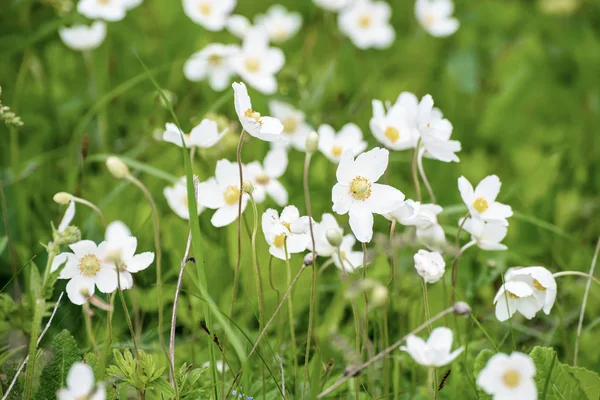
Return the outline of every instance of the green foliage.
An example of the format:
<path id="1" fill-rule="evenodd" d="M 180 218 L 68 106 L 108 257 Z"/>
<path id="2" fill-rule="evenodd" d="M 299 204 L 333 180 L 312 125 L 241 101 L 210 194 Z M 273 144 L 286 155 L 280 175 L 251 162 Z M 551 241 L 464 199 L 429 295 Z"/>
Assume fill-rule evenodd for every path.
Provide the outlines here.
<path id="1" fill-rule="evenodd" d="M 192 365 L 187 365 L 185 362 L 177 372 L 176 379 L 178 390 L 178 399 L 185 400 L 201 399 L 207 392 L 202 388 L 197 386 L 197 384 L 202 375 L 207 372 L 207 368 L 192 368 Z"/>
<path id="2" fill-rule="evenodd" d="M 117 379 L 119 388 L 134 387 L 139 393 L 154 392 L 159 396 L 170 397 L 174 396 L 174 391 L 166 380 L 161 377 L 166 368 L 162 367 L 157 368 L 152 356 L 139 349 L 139 359 L 135 359 L 130 351 L 126 349 L 122 352 L 116 349 L 113 351 L 114 365 L 109 366 L 106 374 Z"/>
<path id="3" fill-rule="evenodd" d="M 477 380 L 477 377 L 486 365 L 490 358 L 496 353 L 489 349 L 485 349 L 480 352 L 475 359 L 474 364 L 473 375 Z M 478 396 L 479 394 L 480 399 L 489 399 L 492 397 L 479 388 L 477 388 Z"/>

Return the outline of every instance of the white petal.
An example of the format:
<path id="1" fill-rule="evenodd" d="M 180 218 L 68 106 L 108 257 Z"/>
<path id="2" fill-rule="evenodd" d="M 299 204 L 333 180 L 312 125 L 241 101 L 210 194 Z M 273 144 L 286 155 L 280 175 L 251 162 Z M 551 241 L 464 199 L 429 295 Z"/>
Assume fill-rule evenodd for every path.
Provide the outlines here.
<path id="1" fill-rule="evenodd" d="M 296 221 L 300 216 L 300 214 L 298 208 L 292 205 L 288 205 L 290 206 L 285 207 L 281 213 L 280 217 L 280 221 L 290 223 Z"/>
<path id="2" fill-rule="evenodd" d="M 335 184 L 332 190 L 332 199 L 333 205 L 332 210 L 339 214 L 346 214 L 350 209 L 353 203 L 353 199 L 349 192 L 348 186 L 346 186 L 339 184 Z"/>
<path id="3" fill-rule="evenodd" d="M 220 208 L 216 211 L 211 219 L 211 223 L 216 227 L 222 227 L 228 225 L 234 221 L 238 218 L 238 204 L 230 206 L 224 206 Z M 244 197 L 242 204 L 242 213 L 244 212 L 247 201 Z"/>
<path id="4" fill-rule="evenodd" d="M 470 182 L 462 175 L 458 180 L 458 187 L 463 201 L 470 209 L 474 200 L 474 191 L 472 186 Z"/>
<path id="5" fill-rule="evenodd" d="M 284 128 L 283 125 L 279 119 L 271 117 L 260 117 L 261 127 L 260 131 L 261 135 L 280 135 L 283 131 Z"/>
<path id="6" fill-rule="evenodd" d="M 376 182 L 385 172 L 388 165 L 389 153 L 388 149 L 375 148 L 367 152 L 361 154 L 354 160 L 354 171 L 361 176 L 366 178 L 371 182 Z"/>
<path id="7" fill-rule="evenodd" d="M 116 268 L 114 266 L 101 268 L 99 272 L 95 275 L 94 279 L 95 283 L 101 293 L 113 293 L 117 289 L 118 283 Z"/>
<path id="8" fill-rule="evenodd" d="M 398 209 L 403 204 L 405 196 L 402 192 L 390 186 L 376 183 L 371 183 L 371 196 L 363 202 L 373 213 L 380 214 L 386 214 Z"/>
<path id="9" fill-rule="evenodd" d="M 76 396 L 76 397 L 88 395 L 92 390 L 94 383 L 94 377 L 92 369 L 89 365 L 80 362 L 73 364 L 69 371 L 66 382 L 70 392 Z"/>
<path id="10" fill-rule="evenodd" d="M 74 253 L 78 257 L 76 258 L 80 258 L 88 254 L 94 254 L 97 250 L 97 245 L 93 241 L 89 240 L 81 240 L 81 241 L 74 243 L 69 246 Z"/>
<path id="11" fill-rule="evenodd" d="M 68 282 L 66 286 L 66 290 L 68 297 L 73 304 L 80 305 L 84 304 L 88 298 L 82 295 L 82 290 L 87 290 L 87 294 L 91 296 L 94 292 L 95 287 L 93 279 L 87 278 L 80 275 L 76 275 Z"/>
<path id="12" fill-rule="evenodd" d="M 495 175 L 490 175 L 485 178 L 480 182 L 475 190 L 474 197 L 477 198 L 481 197 L 485 198 L 488 202 L 490 204 L 494 203 L 500 191 L 501 185 L 499 178 Z"/>
<path id="13" fill-rule="evenodd" d="M 134 256 L 127 261 L 127 271 L 134 273 L 138 272 L 147 268 L 151 265 L 154 260 L 154 252 L 145 252 Z"/>
<path id="14" fill-rule="evenodd" d="M 287 167 L 288 163 L 287 151 L 280 148 L 276 148 L 269 151 L 265 157 L 264 162 L 264 166 L 267 173 L 271 178 L 279 178 L 285 171 Z"/>
<path id="15" fill-rule="evenodd" d="M 70 201 L 63 217 L 58 227 L 58 232 L 61 233 L 69 226 L 73 219 L 75 215 L 75 203 L 74 201 Z"/>
<path id="16" fill-rule="evenodd" d="M 429 366 L 429 361 L 425 357 L 426 348 L 426 344 L 424 340 L 414 335 L 409 335 L 406 341 L 407 344 L 406 347 L 401 347 L 400 350 L 406 351 L 415 361 L 421 365 L 425 366 Z"/>
<path id="17" fill-rule="evenodd" d="M 211 178 L 206 181 L 198 183 L 198 203 L 205 207 L 213 209 L 219 208 L 225 205 L 223 194 L 221 189 L 215 178 Z"/>
<path id="18" fill-rule="evenodd" d="M 364 209 L 358 208 L 352 208 L 349 212 L 349 221 L 351 229 L 355 236 L 359 241 L 363 243 L 367 243 L 371 241 L 373 234 L 373 214 L 369 211 Z"/>
<path id="19" fill-rule="evenodd" d="M 352 149 L 347 149 L 349 150 L 344 151 L 340 159 L 339 164 L 337 168 L 336 175 L 338 182 L 346 185 L 350 183 L 352 179 L 356 176 L 355 172 L 354 161 L 354 155 Z M 319 135 L 322 131 L 322 128 L 319 129 Z"/>
<path id="20" fill-rule="evenodd" d="M 266 190 L 270 197 L 275 201 L 278 206 L 282 207 L 288 204 L 288 193 L 284 186 L 277 180 L 271 179 L 269 183 L 266 188 Z"/>

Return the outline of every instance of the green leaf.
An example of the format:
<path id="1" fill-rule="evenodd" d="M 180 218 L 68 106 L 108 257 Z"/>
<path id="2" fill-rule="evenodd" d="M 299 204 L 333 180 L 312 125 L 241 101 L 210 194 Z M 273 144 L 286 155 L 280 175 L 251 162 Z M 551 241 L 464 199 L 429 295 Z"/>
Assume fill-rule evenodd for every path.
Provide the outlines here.
<path id="1" fill-rule="evenodd" d="M 563 367 L 579 381 L 580 387 L 589 399 L 597 399 L 600 392 L 600 376 L 594 372 L 581 367 L 575 367 L 568 365 L 563 365 Z"/>
<path id="2" fill-rule="evenodd" d="M 153 381 L 150 387 L 154 390 L 157 391 L 159 396 L 162 396 L 162 398 L 172 398 L 175 396 L 175 392 L 167 380 L 163 378 L 160 378 L 154 381 Z"/>
<path id="3" fill-rule="evenodd" d="M 71 367 L 74 363 L 81 360 L 81 354 L 76 341 L 68 330 L 64 330 L 53 337 L 51 344 L 51 361 L 43 368 L 40 380 L 41 384 L 35 396 L 36 400 L 42 400 L 55 398 L 57 390 L 64 386 L 66 382 L 66 378 Z"/>
<path id="4" fill-rule="evenodd" d="M 483 349 L 477 356 L 474 363 L 474 369 L 473 373 L 476 378 L 486 365 L 491 357 L 495 354 L 492 350 L 488 349 Z M 478 392 L 481 399 L 490 399 L 491 397 L 482 390 L 478 388 Z"/>

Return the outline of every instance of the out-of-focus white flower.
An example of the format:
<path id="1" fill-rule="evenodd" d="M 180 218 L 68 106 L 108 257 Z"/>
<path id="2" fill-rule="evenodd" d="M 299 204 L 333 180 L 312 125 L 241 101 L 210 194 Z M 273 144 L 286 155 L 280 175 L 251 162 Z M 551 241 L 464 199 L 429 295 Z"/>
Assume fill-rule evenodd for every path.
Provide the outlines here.
<path id="1" fill-rule="evenodd" d="M 363 152 L 367 147 L 367 142 L 363 140 L 362 132 L 356 124 L 352 123 L 347 123 L 337 134 L 331 126 L 326 124 L 322 125 L 318 128 L 319 139 L 318 146 L 319 150 L 331 161 L 335 163 L 339 163 L 342 156 L 346 150 L 352 150 L 352 155 L 356 156 Z"/>
<path id="2" fill-rule="evenodd" d="M 94 384 L 94 376 L 92 368 L 88 365 L 81 362 L 77 362 L 72 365 L 66 378 L 67 387 L 57 391 L 57 400 L 75 400 L 79 399 L 98 400 L 106 400 L 106 391 L 103 383 Z"/>
<path id="3" fill-rule="evenodd" d="M 101 19 L 113 22 L 122 20 L 126 14 L 127 8 L 122 0 L 80 0 L 77 6 L 77 11 L 86 17 L 92 19 Z"/>
<path id="4" fill-rule="evenodd" d="M 416 226 L 416 235 L 419 242 L 431 250 L 442 253 L 445 247 L 445 236 L 443 228 L 439 224 L 436 216 L 444 210 L 441 206 L 432 204 L 422 204 L 409 199 L 404 202 L 400 207 L 385 216 L 389 220 L 394 219 L 404 226 Z"/>
<path id="5" fill-rule="evenodd" d="M 208 45 L 202 50 L 191 55 L 184 65 L 184 74 L 189 81 L 201 81 L 207 78 L 212 89 L 218 91 L 222 91 L 226 89 L 230 83 L 233 75 L 235 74 L 232 63 L 232 59 L 241 51 L 238 45 L 225 45 L 217 43 L 213 43 Z"/>
<path id="6" fill-rule="evenodd" d="M 288 192 L 282 184 L 277 180 L 284 174 L 288 164 L 287 152 L 282 148 L 276 148 L 269 151 L 265 157 L 263 165 L 257 161 L 249 163 L 246 167 L 250 180 L 254 185 L 253 197 L 257 203 L 262 203 L 266 198 L 267 193 L 280 207 L 287 205 L 288 199 Z"/>
<path id="7" fill-rule="evenodd" d="M 356 242 L 356 238 L 351 234 L 345 235 L 340 246 L 341 261 L 337 251 L 331 255 L 334 262 L 337 268 L 346 272 L 351 273 L 363 267 L 363 261 L 364 255 L 362 251 L 354 251 L 353 248 Z"/>
<path id="8" fill-rule="evenodd" d="M 142 4 L 143 0 L 120 0 L 122 1 L 124 6 L 127 10 L 132 9 Z"/>
<path id="9" fill-rule="evenodd" d="M 383 103 L 379 100 L 373 100 L 372 104 L 373 110 L 373 116 L 370 121 L 370 129 L 378 141 L 386 147 L 393 150 L 403 150 L 414 147 L 416 143 L 415 131 L 413 122 L 410 118 L 411 114 L 398 102 L 386 111 Z"/>
<path id="10" fill-rule="evenodd" d="M 507 246 L 501 243 L 507 235 L 507 226 L 501 222 L 495 221 L 486 222 L 478 218 L 469 218 L 463 223 L 463 218 L 459 222 L 459 227 L 462 223 L 464 230 L 471 234 L 472 238 L 472 242 L 482 249 L 490 251 L 502 250 L 506 250 Z"/>
<path id="11" fill-rule="evenodd" d="M 428 283 L 434 283 L 442 279 L 445 271 L 445 262 L 441 255 L 437 252 L 431 252 L 424 250 L 419 250 L 414 256 L 415 268 L 420 276 Z"/>
<path id="12" fill-rule="evenodd" d="M 430 367 L 439 367 L 444 366 L 450 363 L 460 355 L 464 349 L 463 347 L 451 352 L 453 340 L 453 333 L 448 327 L 439 327 L 433 329 L 426 343 L 423 339 L 411 334 L 406 341 L 406 346 L 400 347 L 400 350 L 405 351 L 420 365 Z"/>
<path id="13" fill-rule="evenodd" d="M 164 188 L 163 193 L 171 209 L 180 217 L 186 220 L 189 220 L 189 207 L 187 191 L 186 177 L 183 176 L 172 186 Z M 197 210 L 198 216 L 205 208 L 197 201 Z"/>
<path id="14" fill-rule="evenodd" d="M 360 49 L 376 48 L 381 49 L 388 48 L 393 42 L 395 38 L 395 32 L 389 22 L 391 15 L 391 7 L 386 3 L 382 1 L 362 0 L 355 0 L 349 7 L 344 9 L 338 16 L 338 23 L 341 31 L 350 38 L 354 45 Z"/>
<path id="15" fill-rule="evenodd" d="M 532 319 L 535 315 L 543 306 L 539 301 L 534 292 L 533 286 L 521 281 L 506 281 L 500 288 L 494 299 L 494 304 L 496 305 L 495 312 L 497 319 L 502 322 L 512 317 L 517 311 L 523 315 L 526 319 Z"/>
<path id="16" fill-rule="evenodd" d="M 422 152 L 419 156 L 425 155 L 427 157 L 436 159 L 445 162 L 460 162 L 459 158 L 455 153 L 461 151 L 461 142 L 454 140 L 450 140 L 453 129 L 452 123 L 443 117 L 443 115 L 439 109 L 433 107 L 434 103 L 431 95 L 426 95 L 421 100 L 418 107 L 418 113 L 416 117 L 416 125 L 422 144 L 422 148 L 418 151 Z"/>
<path id="17" fill-rule="evenodd" d="M 243 129 L 251 135 L 265 141 L 272 142 L 286 142 L 287 140 L 282 134 L 284 127 L 279 119 L 271 117 L 263 117 L 252 108 L 251 100 L 245 84 L 234 82 L 232 86 L 234 90 L 234 97 L 235 109 Z"/>
<path id="18" fill-rule="evenodd" d="M 511 268 L 506 272 L 505 277 L 506 282 L 512 281 L 523 282 L 527 284 L 533 288 L 533 292 L 542 308 L 545 314 L 549 314 L 554 304 L 556 297 L 557 287 L 556 282 L 551 272 L 545 268 L 540 266 L 533 266 L 531 267 L 515 267 Z"/>
<path id="19" fill-rule="evenodd" d="M 337 221 L 333 215 L 328 213 L 323 213 L 321 222 L 315 225 L 314 224 L 315 247 L 316 252 L 319 256 L 328 257 L 333 255 L 337 249 L 329 242 L 327 232 L 330 230 L 334 230 L 343 236 L 343 229 L 339 225 Z"/>
<path id="20" fill-rule="evenodd" d="M 343 153 L 336 174 L 338 183 L 336 183 L 332 190 L 333 211 L 339 214 L 349 213 L 350 226 L 357 239 L 364 243 L 371 241 L 373 233 L 373 213 L 385 215 L 397 209 L 404 201 L 404 194 L 393 187 L 376 183 L 383 174 L 388 165 L 389 151 L 381 148 L 375 148 L 365 153 L 361 154 L 354 160 L 353 150 L 349 149 Z"/>
<path id="21" fill-rule="evenodd" d="M 501 183 L 499 179 L 496 175 L 490 175 L 483 179 L 474 190 L 470 182 L 462 175 L 458 180 L 458 187 L 462 198 L 472 216 L 488 221 L 497 221 L 502 223 L 508 225 L 507 219 L 513 215 L 511 207 L 495 201 L 501 189 Z"/>
<path id="22" fill-rule="evenodd" d="M 459 21 L 452 17 L 454 6 L 452 0 L 417 0 L 415 6 L 415 14 L 417 19 L 424 29 L 433 36 L 438 37 L 446 37 L 451 35 L 457 31 L 459 27 Z"/>
<path id="23" fill-rule="evenodd" d="M 240 53 L 232 58 L 232 64 L 235 71 L 240 75 L 242 79 L 252 87 L 264 94 L 272 94 L 276 92 L 278 86 L 277 81 L 274 75 L 281 70 L 285 62 L 285 57 L 281 49 L 269 46 L 269 38 L 267 32 L 263 29 L 259 27 L 253 27 L 245 36 Z"/>
<path id="24" fill-rule="evenodd" d="M 218 161 L 216 166 L 215 177 L 211 178 L 204 182 L 199 183 L 198 188 L 198 202 L 205 207 L 217 210 L 211 219 L 211 223 L 216 227 L 222 227 L 228 225 L 237 219 L 240 195 L 242 195 L 242 207 L 241 212 L 243 213 L 246 207 L 248 200 L 248 195 L 241 193 L 239 169 L 238 165 L 225 159 Z"/>
<path id="25" fill-rule="evenodd" d="M 75 203 L 73 200 L 69 201 L 68 206 L 58 227 L 57 230 L 60 233 L 64 232 L 67 227 L 69 226 L 73 219 L 75 215 Z"/>
<path id="26" fill-rule="evenodd" d="M 183 139 L 186 148 L 196 147 L 201 148 L 209 148 L 213 146 L 221 140 L 227 132 L 227 128 L 220 132 L 217 122 L 209 119 L 203 119 L 200 124 L 194 127 L 189 134 L 183 134 Z M 174 123 L 168 123 L 162 137 L 164 141 L 176 144 L 177 146 L 182 147 L 182 133 Z"/>
<path id="27" fill-rule="evenodd" d="M 75 25 L 71 27 L 64 27 L 59 29 L 59 34 L 64 44 L 73 50 L 82 51 L 92 50 L 101 45 L 106 36 L 106 24 L 102 21 L 96 21 L 89 26 L 85 25 Z"/>
<path id="28" fill-rule="evenodd" d="M 481 387 L 484 391 L 492 396 L 493 400 L 530 400 L 538 398 L 536 385 L 534 379 L 536 372 L 535 366 L 531 358 L 525 354 L 518 352 L 514 352 L 509 355 L 499 353 L 492 356 L 477 377 L 477 385 Z"/>
<path id="29" fill-rule="evenodd" d="M 236 14 L 230 16 L 227 20 L 226 26 L 228 31 L 233 35 L 241 39 L 243 39 L 248 33 L 252 27 L 252 25 L 249 20 L 249 19 L 241 15 Z"/>
<path id="30" fill-rule="evenodd" d="M 335 11 L 335 12 L 339 11 L 345 7 L 350 4 L 351 0 L 313 0 L 314 3 L 318 6 L 326 10 L 331 11 Z"/>
<path id="31" fill-rule="evenodd" d="M 264 15 L 260 14 L 255 17 L 255 26 L 259 26 L 266 30 L 271 41 L 278 43 L 286 41 L 295 35 L 299 30 L 302 24 L 302 18 L 300 14 L 296 12 L 288 12 L 281 4 L 275 4 L 270 7 Z"/>
<path id="32" fill-rule="evenodd" d="M 312 128 L 306 121 L 305 113 L 286 103 L 275 100 L 269 101 L 269 109 L 272 116 L 280 120 L 283 125 L 283 134 L 287 137 L 289 141 L 281 144 L 287 147 L 292 146 L 300 151 L 305 151 L 305 145 L 307 137 L 312 131 Z"/>
<path id="33" fill-rule="evenodd" d="M 223 373 L 229 371 L 229 369 L 228 365 L 221 360 L 216 360 L 215 362 L 216 368 L 218 372 Z M 204 368 L 209 368 L 210 366 L 210 361 L 208 361 L 202 364 L 203 369 Z"/>
<path id="34" fill-rule="evenodd" d="M 209 31 L 221 31 L 225 26 L 229 16 L 235 7 L 237 2 L 236 0 L 183 0 L 183 7 L 186 14 L 192 21 L 202 26 Z"/>
<path id="35" fill-rule="evenodd" d="M 286 247 L 288 259 L 291 254 L 302 252 L 307 249 L 308 243 L 310 239 L 308 235 L 309 225 L 309 219 L 305 216 L 301 218 L 298 209 L 294 206 L 287 206 L 282 211 L 280 216 L 275 209 L 268 209 L 263 213 L 262 220 L 262 228 L 267 242 L 270 246 L 269 253 L 275 257 L 284 260 L 286 259 Z"/>

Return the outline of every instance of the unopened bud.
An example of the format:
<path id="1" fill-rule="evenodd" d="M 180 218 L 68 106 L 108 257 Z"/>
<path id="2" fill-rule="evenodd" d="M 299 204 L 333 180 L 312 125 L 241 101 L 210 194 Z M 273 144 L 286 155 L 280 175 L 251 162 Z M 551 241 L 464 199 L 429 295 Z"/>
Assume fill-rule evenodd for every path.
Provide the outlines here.
<path id="1" fill-rule="evenodd" d="M 373 307 L 377 307 L 384 304 L 387 300 L 388 296 L 388 290 L 384 285 L 378 284 L 373 288 L 371 297 L 372 301 L 372 305 Z"/>
<path id="2" fill-rule="evenodd" d="M 109 156 L 106 161 L 106 165 L 110 173 L 118 179 L 122 179 L 128 176 L 130 173 L 129 169 L 125 163 L 119 158 L 115 156 Z"/>
<path id="3" fill-rule="evenodd" d="M 331 228 L 326 231 L 326 237 L 329 243 L 332 246 L 337 248 L 338 247 L 342 244 L 343 238 L 342 234 L 337 230 L 332 228 Z"/>
<path id="4" fill-rule="evenodd" d="M 53 200 L 57 203 L 62 205 L 66 205 L 71 201 L 73 196 L 71 194 L 64 192 L 59 192 L 54 195 Z"/>
<path id="5" fill-rule="evenodd" d="M 249 180 L 244 180 L 242 187 L 244 193 L 251 194 L 252 194 L 254 190 L 254 186 L 252 182 Z"/>
<path id="6" fill-rule="evenodd" d="M 77 242 L 81 240 L 81 233 L 79 229 L 75 226 L 67 226 L 64 231 L 60 232 L 56 232 L 54 238 L 55 243 L 59 245 L 69 245 Z"/>
<path id="7" fill-rule="evenodd" d="M 313 265 L 313 256 L 312 252 L 307 254 L 306 255 L 304 258 L 304 265 L 309 266 L 309 265 Z"/>
<path id="8" fill-rule="evenodd" d="M 311 154 L 317 151 L 319 142 L 319 135 L 314 131 L 307 136 L 305 144 L 306 150 L 307 153 Z"/>
<path id="9" fill-rule="evenodd" d="M 456 302 L 454 306 L 454 313 L 460 315 L 469 316 L 471 313 L 471 307 L 465 302 Z"/>

